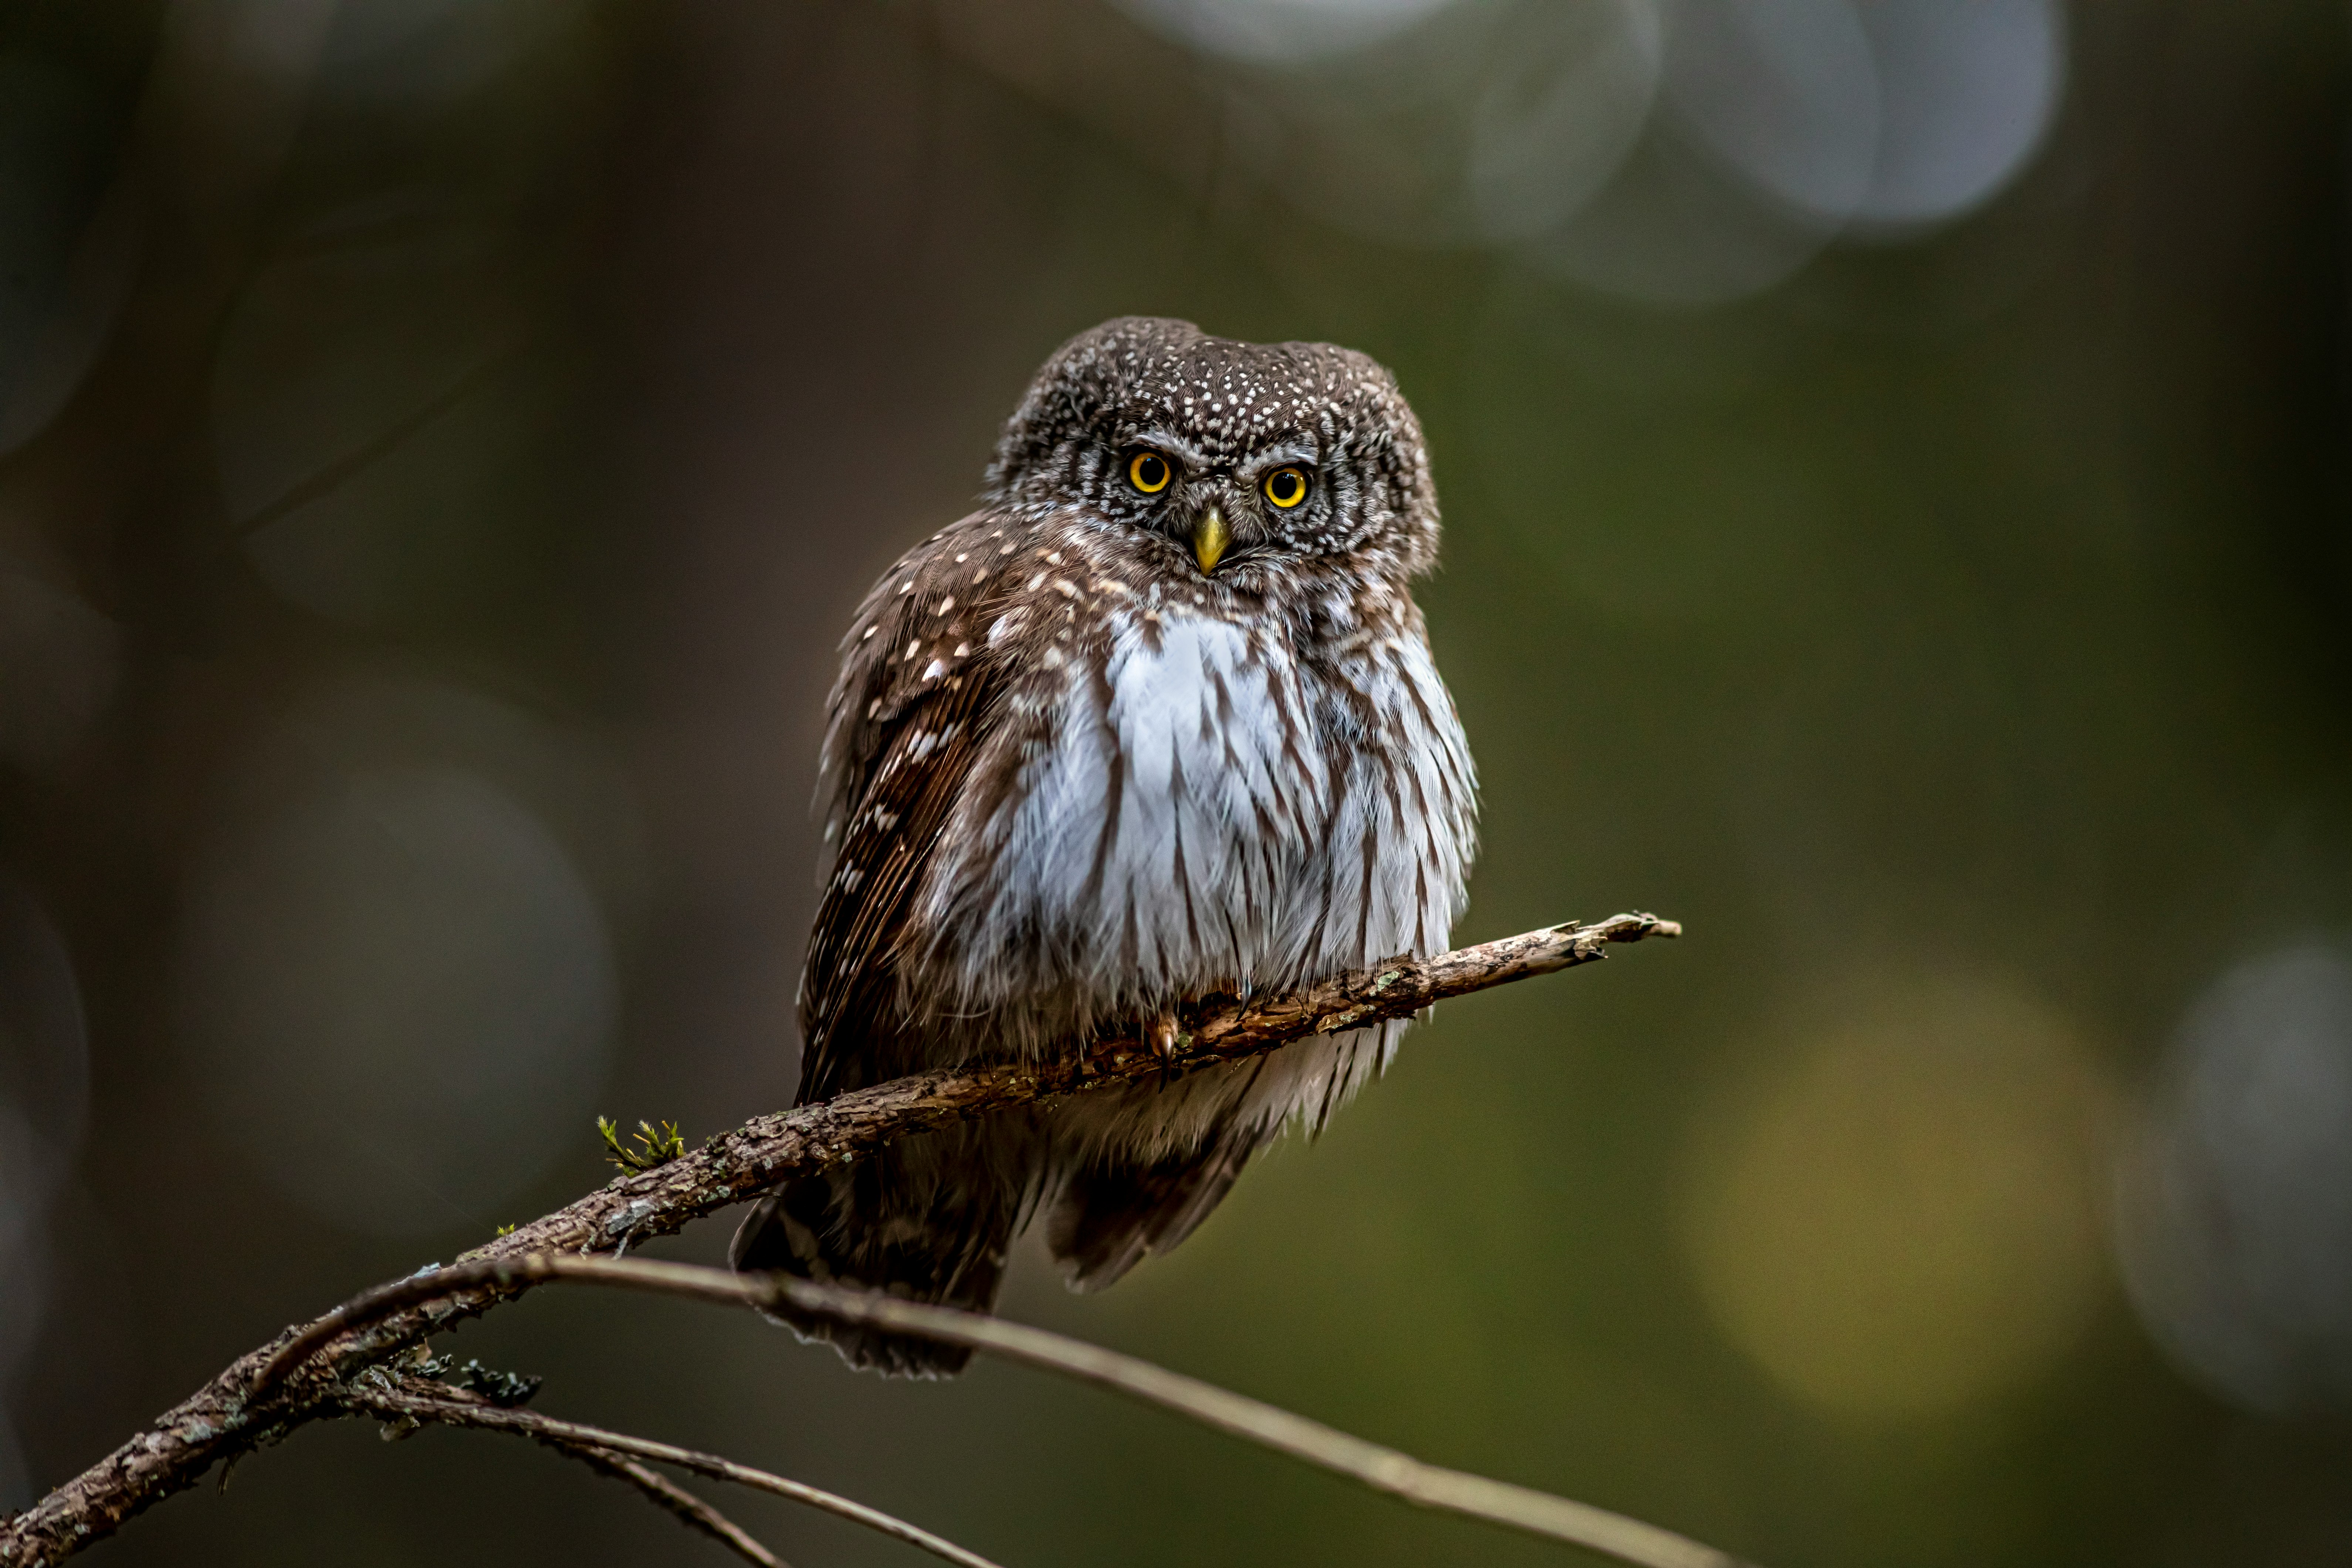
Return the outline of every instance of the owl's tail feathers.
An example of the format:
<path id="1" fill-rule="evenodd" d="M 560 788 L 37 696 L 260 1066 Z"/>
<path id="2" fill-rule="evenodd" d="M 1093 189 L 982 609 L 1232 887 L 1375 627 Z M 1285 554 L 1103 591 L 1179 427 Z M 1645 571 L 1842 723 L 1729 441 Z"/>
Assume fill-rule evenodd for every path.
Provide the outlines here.
<path id="1" fill-rule="evenodd" d="M 1165 1254 L 1184 1240 L 1223 1200 L 1264 1140 L 1264 1133 L 1234 1133 L 1213 1140 L 1202 1147 L 1148 1163 L 1102 1159 L 1072 1174 L 1062 1187 L 1047 1222 L 1046 1237 L 1051 1254 L 1062 1264 L 1071 1289 L 1088 1293 L 1108 1288 L 1146 1257 Z"/>
<path id="2" fill-rule="evenodd" d="M 992 1309 L 1020 1206 L 997 1194 L 957 1194 L 932 1190 L 926 1201 L 873 1167 L 888 1159 L 884 1156 L 861 1167 L 793 1182 L 764 1199 L 741 1223 L 730 1247 L 730 1262 L 740 1272 L 779 1270 L 799 1278 L 982 1312 Z M 772 1315 L 805 1342 L 829 1342 L 851 1368 L 916 1378 L 948 1378 L 964 1370 L 971 1350 L 866 1329 L 784 1309 Z"/>

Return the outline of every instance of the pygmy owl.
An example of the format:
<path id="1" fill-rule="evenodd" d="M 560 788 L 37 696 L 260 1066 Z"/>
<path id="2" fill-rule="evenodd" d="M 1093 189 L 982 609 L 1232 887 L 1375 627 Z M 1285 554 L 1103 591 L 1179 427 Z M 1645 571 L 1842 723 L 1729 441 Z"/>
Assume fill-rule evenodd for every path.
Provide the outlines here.
<path id="1" fill-rule="evenodd" d="M 1318 343 L 1254 344 L 1207 336 L 1184 321 L 1129 317 L 1078 335 L 1046 361 L 1001 436 L 978 510 L 907 552 L 869 592 L 845 642 L 824 752 L 834 857 L 801 981 L 802 1104 L 930 1067 L 1072 1051 L 1110 1025 L 1165 1032 L 1179 1003 L 1289 988 L 1399 953 L 1441 952 L 1460 906 L 1475 830 L 1474 767 L 1408 585 L 1435 563 L 1439 521 L 1423 433 L 1389 373 L 1361 353 Z M 1313 1131 L 1394 1052 L 1402 1023 L 1301 1041 L 1259 1058 L 929 1133 L 772 1194 L 744 1221 L 730 1252 L 735 1264 L 986 1311 L 993 1303 L 1011 1239 L 1036 1214 L 1073 1289 L 1095 1290 L 1183 1239 L 1224 1196 L 1251 1156 L 1294 1120 Z M 927 1376 L 954 1373 L 969 1352 L 807 1319 L 853 1365 Z"/>

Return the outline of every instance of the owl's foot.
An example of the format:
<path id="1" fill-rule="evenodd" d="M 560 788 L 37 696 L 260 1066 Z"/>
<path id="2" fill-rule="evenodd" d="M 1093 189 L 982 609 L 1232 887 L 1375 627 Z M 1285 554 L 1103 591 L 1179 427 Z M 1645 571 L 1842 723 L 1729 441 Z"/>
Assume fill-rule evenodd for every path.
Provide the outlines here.
<path id="1" fill-rule="evenodd" d="M 1154 1058 L 1163 1063 L 1171 1061 L 1178 1046 L 1185 1039 L 1175 1013 L 1168 1012 L 1141 1021 L 1136 1037 L 1117 1036 L 1092 1045 L 1078 1058 L 1076 1076 L 1083 1081 L 1097 1070 L 1115 1068 L 1130 1059 L 1138 1039 Z"/>

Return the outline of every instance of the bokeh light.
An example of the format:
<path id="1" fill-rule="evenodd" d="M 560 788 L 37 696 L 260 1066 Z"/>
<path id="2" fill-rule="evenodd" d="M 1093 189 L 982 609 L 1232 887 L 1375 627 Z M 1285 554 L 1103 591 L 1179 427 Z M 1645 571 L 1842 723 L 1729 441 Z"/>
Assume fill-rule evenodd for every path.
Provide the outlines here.
<path id="1" fill-rule="evenodd" d="M 2132 1297 L 2147 1326 L 2192 1374 L 2249 1409 L 2279 1413 L 2352 1406 L 2352 954 L 2341 942 L 2317 937 L 2244 961 L 2216 980 L 2181 1024 L 2141 1127 L 2119 1164 L 2118 1244 Z"/>
<path id="2" fill-rule="evenodd" d="M 1695 1137 L 1685 1241 L 1709 1305 L 1731 1339 L 1801 1400 L 1839 1415 L 1866 1418 L 1943 1415 L 2010 1389 L 2063 1359 L 2087 1323 L 2103 1274 L 2095 1185 L 2099 1086 L 2073 1032 L 2046 1005 L 1996 977 L 1885 974 L 1864 994 L 1827 994 L 1804 1003 L 1799 1046 L 1759 1066 L 1715 1107 Z"/>
<path id="3" fill-rule="evenodd" d="M 1126 9 L 1192 45 L 1222 56 L 1259 62 L 1288 63 L 1349 52 L 1393 37 L 1458 0 L 1119 0 Z"/>
<path id="4" fill-rule="evenodd" d="M 1288 201 L 1350 231 L 1414 247 L 1499 247 L 1563 279 L 1652 304 L 1717 304 L 1780 284 L 1843 235 L 1914 236 L 1988 202 L 2031 163 L 2066 89 L 2065 23 L 2053 0 L 1997 0 L 1959 7 L 1922 0 L 1395 0 L 1391 3 L 1122 0 L 1122 9 L 1199 58 L 1190 68 L 1098 29 L 1075 5 L 1054 53 L 1019 7 L 990 16 L 957 8 L 957 36 L 979 58 L 1171 159 L 1171 173 L 1198 178 L 1201 139 L 1178 130 L 1188 120 L 1212 129 L 1218 158 L 1238 161 Z"/>
<path id="5" fill-rule="evenodd" d="M 187 894 L 182 967 L 189 1069 L 226 1139 L 292 1199 L 346 1226 L 391 1234 L 429 1233 L 457 1221 L 495 1225 L 503 1208 L 591 1119 L 612 1055 L 615 980 L 609 935 L 594 894 L 564 847 L 522 800 L 465 758 L 470 730 L 529 731 L 484 697 L 408 684 L 349 686 L 315 695 L 261 746 L 242 783 L 244 798 L 201 861 Z"/>
<path id="6" fill-rule="evenodd" d="M 1870 184 L 1853 215 L 1865 226 L 1883 226 L 1902 231 L 1959 216 L 1998 194 L 2037 150 L 2059 108 L 2065 82 L 2065 20 L 2054 0 L 1976 0 L 1957 6 L 1934 0 L 1869 0 L 1854 12 L 1870 42 L 1880 89 L 1879 121 Z"/>
<path id="7" fill-rule="evenodd" d="M 1843 0 L 1684 0 L 1675 8 L 1666 88 L 1682 124 L 1697 143 L 1761 193 L 1804 216 L 1835 225 L 1855 211 L 1870 185 L 1877 154 L 1883 95 L 1870 39 L 1853 8 Z"/>
<path id="8" fill-rule="evenodd" d="M 1495 243 L 1525 239 L 1551 231 L 1580 211 L 1621 168 L 1648 120 L 1664 55 L 1665 26 L 1659 9 L 1648 0 L 1622 0 L 1621 4 L 1535 7 L 1517 12 L 1515 26 L 1493 50 L 1474 101 L 1464 178 L 1479 235 Z"/>

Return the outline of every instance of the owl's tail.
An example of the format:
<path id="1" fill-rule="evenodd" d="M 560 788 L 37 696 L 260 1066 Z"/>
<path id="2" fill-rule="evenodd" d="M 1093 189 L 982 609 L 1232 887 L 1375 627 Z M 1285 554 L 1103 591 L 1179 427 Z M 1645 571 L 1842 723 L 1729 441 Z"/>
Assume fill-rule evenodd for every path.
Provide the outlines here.
<path id="1" fill-rule="evenodd" d="M 1042 1197 L 1049 1201 L 1046 1244 L 1076 1290 L 1105 1289 L 1144 1258 L 1172 1250 L 1217 1206 L 1269 1132 L 1263 1129 L 1227 1128 L 1198 1147 L 1150 1160 L 1102 1150 L 1071 1169 L 1034 1120 L 1010 1116 L 917 1137 L 824 1175 L 795 1180 L 769 1195 L 742 1221 L 730 1246 L 730 1261 L 738 1271 L 780 1271 L 803 1279 L 982 1312 L 992 1310 L 1011 1244 Z M 854 1368 L 918 1378 L 952 1377 L 968 1364 L 971 1351 L 782 1309 L 773 1315 L 805 1341 L 828 1342 Z"/>
<path id="2" fill-rule="evenodd" d="M 986 1313 L 994 1305 L 1011 1240 L 1025 1218 L 1036 1156 L 1017 1129 L 975 1126 L 919 1137 L 831 1173 L 792 1182 L 764 1199 L 743 1221 L 730 1244 L 730 1263 L 740 1271 L 778 1270 L 807 1279 Z M 804 1341 L 829 1342 L 850 1366 L 899 1376 L 940 1379 L 962 1371 L 971 1350 L 850 1325 L 786 1310 L 775 1315 Z"/>
<path id="3" fill-rule="evenodd" d="M 1047 1245 L 1073 1290 L 1089 1293 L 1108 1287 L 1146 1257 L 1166 1254 L 1186 1238 L 1223 1200 L 1266 1135 L 1262 1131 L 1234 1128 L 1196 1148 L 1150 1161 L 1101 1155 L 1073 1173 L 1061 1186 L 1046 1222 Z"/>

